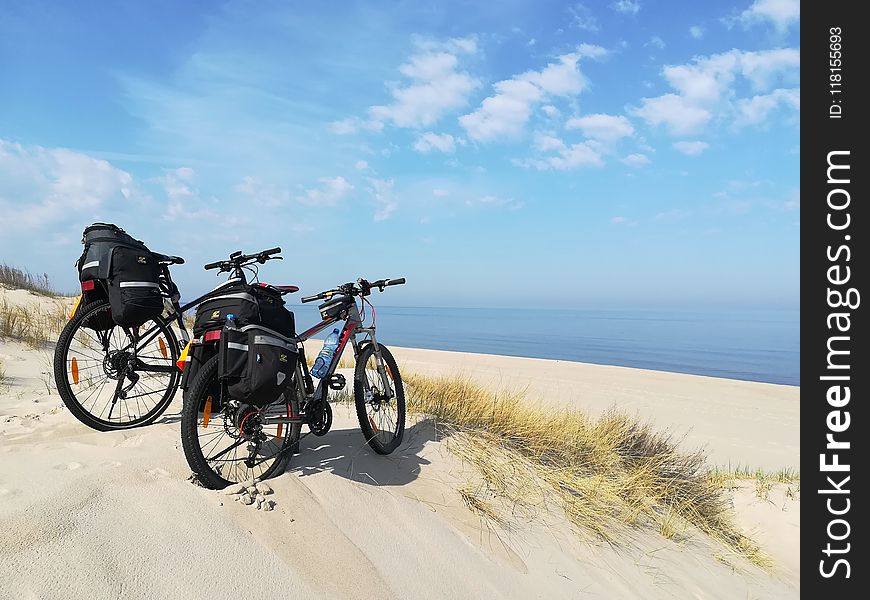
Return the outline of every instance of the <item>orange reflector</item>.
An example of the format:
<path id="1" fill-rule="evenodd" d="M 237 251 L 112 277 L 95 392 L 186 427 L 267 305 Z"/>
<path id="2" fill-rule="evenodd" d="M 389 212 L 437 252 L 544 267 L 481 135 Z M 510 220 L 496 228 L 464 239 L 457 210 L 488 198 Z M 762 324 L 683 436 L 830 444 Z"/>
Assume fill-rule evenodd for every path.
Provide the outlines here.
<path id="1" fill-rule="evenodd" d="M 83 297 L 81 294 L 76 301 L 76 302 L 70 314 L 70 319 L 72 319 L 75 315 L 81 303 Z"/>
<path id="2" fill-rule="evenodd" d="M 79 371 L 76 357 L 73 357 L 71 361 L 71 372 L 74 384 L 79 384 Z"/>
<path id="3" fill-rule="evenodd" d="M 276 442 L 279 442 L 282 436 L 283 430 L 283 423 L 279 423 L 278 425 L 277 432 L 275 438 Z"/>
<path id="4" fill-rule="evenodd" d="M 385 365 L 385 367 L 387 374 L 391 380 L 392 382 L 394 379 L 394 378 L 390 368 L 388 365 Z"/>
<path id="5" fill-rule="evenodd" d="M 211 411 L 212 405 L 212 396 L 208 396 L 205 405 L 203 413 L 203 428 L 207 428 L 210 418 Z"/>
<path id="6" fill-rule="evenodd" d="M 167 348 L 165 343 L 162 337 L 158 337 L 159 348 L 164 359 L 167 358 Z"/>
<path id="7" fill-rule="evenodd" d="M 368 418 L 371 425 L 375 433 L 377 433 L 380 431 L 379 430 L 373 419 L 371 415 L 369 415 Z"/>

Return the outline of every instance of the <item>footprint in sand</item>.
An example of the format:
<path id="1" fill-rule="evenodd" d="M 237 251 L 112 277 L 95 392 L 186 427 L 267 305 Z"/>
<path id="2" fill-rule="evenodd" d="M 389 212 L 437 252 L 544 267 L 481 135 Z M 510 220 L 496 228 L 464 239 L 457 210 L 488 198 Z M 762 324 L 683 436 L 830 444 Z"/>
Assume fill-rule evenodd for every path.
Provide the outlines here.
<path id="1" fill-rule="evenodd" d="M 118 447 L 137 447 L 141 445 L 144 439 L 144 435 L 134 435 L 126 438 L 118 444 Z"/>
<path id="2" fill-rule="evenodd" d="M 76 462 L 70 462 L 70 463 L 54 465 L 54 470 L 62 470 L 71 471 L 79 469 L 83 467 L 84 465 L 80 463 Z"/>
<path id="3" fill-rule="evenodd" d="M 107 461 L 100 464 L 101 467 L 118 467 L 122 466 L 123 463 L 116 461 Z"/>
<path id="4" fill-rule="evenodd" d="M 152 468 L 147 470 L 146 468 L 145 473 L 155 478 L 165 478 L 170 476 L 169 472 L 161 468 Z"/>

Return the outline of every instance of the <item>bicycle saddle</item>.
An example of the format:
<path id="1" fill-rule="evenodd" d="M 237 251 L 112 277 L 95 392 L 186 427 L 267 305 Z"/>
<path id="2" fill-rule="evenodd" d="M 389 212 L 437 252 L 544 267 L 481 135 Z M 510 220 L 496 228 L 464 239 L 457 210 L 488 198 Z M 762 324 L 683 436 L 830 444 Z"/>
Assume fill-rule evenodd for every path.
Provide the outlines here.
<path id="1" fill-rule="evenodd" d="M 294 293 L 299 291 L 299 287 L 290 285 L 286 286 L 277 286 L 269 284 L 263 283 L 258 283 L 259 287 L 266 289 L 283 296 L 290 293 Z"/>
<path id="2" fill-rule="evenodd" d="M 156 252 L 152 252 L 157 258 L 159 263 L 170 264 L 183 264 L 186 262 L 182 257 L 166 255 Z"/>

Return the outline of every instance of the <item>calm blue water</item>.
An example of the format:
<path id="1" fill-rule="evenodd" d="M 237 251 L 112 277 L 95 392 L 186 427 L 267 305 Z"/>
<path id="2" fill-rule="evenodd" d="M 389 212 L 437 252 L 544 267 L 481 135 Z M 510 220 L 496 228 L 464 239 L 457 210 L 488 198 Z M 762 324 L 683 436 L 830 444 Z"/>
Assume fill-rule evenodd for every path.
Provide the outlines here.
<path id="1" fill-rule="evenodd" d="M 387 345 L 577 361 L 794 385 L 799 385 L 799 310 L 779 311 L 756 310 L 695 312 L 682 310 L 598 310 L 498 309 L 387 307 L 377 307 L 378 340 Z M 316 305 L 289 306 L 296 314 L 297 331 L 302 331 L 319 321 Z"/>

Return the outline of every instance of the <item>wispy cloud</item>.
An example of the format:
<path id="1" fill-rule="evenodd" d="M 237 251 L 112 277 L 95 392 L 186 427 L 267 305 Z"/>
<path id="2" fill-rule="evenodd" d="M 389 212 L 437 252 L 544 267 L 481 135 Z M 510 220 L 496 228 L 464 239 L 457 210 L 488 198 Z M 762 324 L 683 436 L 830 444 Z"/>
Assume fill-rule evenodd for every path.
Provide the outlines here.
<path id="1" fill-rule="evenodd" d="M 678 141 L 673 143 L 673 147 L 678 151 L 688 156 L 698 156 L 704 152 L 705 150 L 709 148 L 709 144 L 702 141 Z"/>
<path id="2" fill-rule="evenodd" d="M 793 25 L 799 23 L 800 17 L 800 0 L 755 0 L 751 6 L 745 10 L 735 19 L 726 19 L 726 24 L 733 24 L 736 20 L 748 27 L 756 24 L 767 23 L 772 25 L 778 32 L 783 32 Z"/>
<path id="3" fill-rule="evenodd" d="M 28 146 L 0 139 L 0 206 L 8 218 L 14 215 L 13 220 L 16 226 L 41 228 L 58 221 L 80 220 L 84 214 L 94 219 L 103 213 L 104 207 L 113 203 L 118 209 L 131 200 L 135 190 L 132 174 L 112 166 L 109 162 L 63 148 L 47 148 L 40 146 Z"/>
<path id="4" fill-rule="evenodd" d="M 374 221 L 383 221 L 391 217 L 394 212 L 398 209 L 399 204 L 394 191 L 394 179 L 385 179 L 369 178 L 367 180 L 369 184 L 369 189 L 374 201 L 376 209 L 373 217 Z"/>
<path id="5" fill-rule="evenodd" d="M 617 0 L 610 5 L 612 9 L 621 14 L 635 15 L 641 10 L 641 5 L 639 1 L 635 0 Z"/>
<path id="6" fill-rule="evenodd" d="M 478 80 L 459 68 L 459 55 L 476 53 L 476 42 L 471 38 L 449 40 L 445 45 L 434 42 L 417 42 L 418 47 L 422 52 L 412 55 L 398 70 L 409 80 L 406 84 L 393 86 L 390 93 L 394 100 L 390 104 L 372 106 L 369 110 L 370 119 L 377 123 L 390 123 L 399 127 L 424 127 L 431 126 L 447 113 L 465 106 L 469 95 L 479 84 Z"/>
<path id="7" fill-rule="evenodd" d="M 451 134 L 438 134 L 431 132 L 427 132 L 419 135 L 413 146 L 416 151 L 424 154 L 434 151 L 445 153 L 452 153 L 456 150 L 457 141 Z"/>
<path id="8" fill-rule="evenodd" d="M 582 45 L 574 52 L 559 56 L 556 62 L 551 63 L 539 71 L 527 71 L 510 79 L 499 81 L 493 86 L 496 93 L 484 99 L 479 108 L 473 112 L 459 118 L 459 122 L 464 127 L 470 138 L 483 142 L 514 138 L 523 132 L 532 112 L 532 107 L 551 97 L 570 97 L 578 95 L 586 85 L 586 80 L 579 68 L 579 61 L 583 56 L 600 57 L 607 53 L 603 48 L 590 45 Z"/>
<path id="9" fill-rule="evenodd" d="M 297 200 L 301 203 L 314 206 L 336 206 L 340 200 L 347 196 L 354 188 L 344 177 L 340 176 L 334 177 L 326 177 L 318 179 L 321 184 L 319 187 L 306 189 L 301 195 L 297 196 Z"/>
<path id="10" fill-rule="evenodd" d="M 799 75 L 800 55 L 798 50 L 789 48 L 761 51 L 750 51 L 732 50 L 725 53 L 698 57 L 688 64 L 666 66 L 662 72 L 663 77 L 677 93 L 670 93 L 651 98 L 643 98 L 639 106 L 631 109 L 631 113 L 643 119 L 652 126 L 665 126 L 674 136 L 684 136 L 699 132 L 718 114 L 731 116 L 735 111 L 735 103 L 740 101 L 734 84 L 740 79 L 748 83 L 751 88 L 757 91 L 766 91 L 779 82 L 795 82 Z"/>

